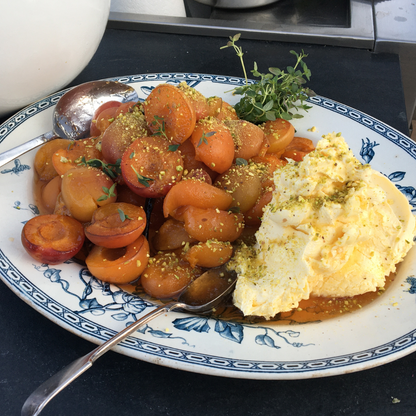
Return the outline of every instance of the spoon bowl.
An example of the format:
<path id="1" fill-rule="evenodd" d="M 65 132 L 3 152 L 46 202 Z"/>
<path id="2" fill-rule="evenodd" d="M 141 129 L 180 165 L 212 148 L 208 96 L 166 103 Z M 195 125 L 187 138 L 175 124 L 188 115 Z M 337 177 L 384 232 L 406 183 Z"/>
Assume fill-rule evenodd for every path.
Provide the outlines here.
<path id="1" fill-rule="evenodd" d="M 137 330 L 140 327 L 146 324 L 153 319 L 162 314 L 179 308 L 194 313 L 203 313 L 216 307 L 233 289 L 237 279 L 236 272 L 227 270 L 226 267 L 217 267 L 209 270 L 193 281 L 180 295 L 177 301 L 173 301 L 159 306 L 151 312 L 136 321 L 132 324 L 86 355 L 79 358 L 47 380 L 30 395 L 24 404 L 22 409 L 21 416 L 37 416 L 51 399 L 78 377 L 90 368 L 97 359 Z"/>
<path id="2" fill-rule="evenodd" d="M 51 140 L 58 138 L 65 138 L 73 140 L 83 139 L 89 136 L 90 127 L 92 119 L 96 110 L 103 104 L 110 101 L 126 102 L 131 101 L 138 101 L 138 97 L 136 91 L 131 86 L 121 83 L 113 81 L 95 81 L 85 83 L 73 88 L 64 94 L 59 100 L 54 110 L 52 122 L 52 130 L 37 137 L 29 141 L 0 154 L 0 167 L 19 157 L 29 151 Z"/>

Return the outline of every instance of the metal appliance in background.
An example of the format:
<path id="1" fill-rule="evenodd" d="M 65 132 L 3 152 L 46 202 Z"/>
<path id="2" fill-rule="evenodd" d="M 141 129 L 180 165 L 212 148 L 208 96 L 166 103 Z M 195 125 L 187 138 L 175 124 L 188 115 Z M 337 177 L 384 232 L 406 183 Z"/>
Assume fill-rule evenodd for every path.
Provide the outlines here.
<path id="1" fill-rule="evenodd" d="M 196 0 L 197 2 L 214 7 L 221 8 L 241 9 L 244 8 L 252 8 L 264 6 L 273 3 L 280 0 Z"/>
<path id="2" fill-rule="evenodd" d="M 411 0 L 280 0 L 266 5 L 248 8 L 217 7 L 227 1 L 229 5 L 239 3 L 243 5 L 249 2 L 256 6 L 257 0 L 184 0 L 187 17 L 175 17 L 139 14 L 119 13 L 110 12 L 109 27 L 119 27 L 133 29 L 185 34 L 216 36 L 229 36 L 230 30 L 236 33 L 241 33 L 245 38 L 289 42 L 294 42 L 346 47 L 363 49 L 378 53 L 384 52 L 397 54 L 400 60 L 408 124 L 410 126 L 416 105 L 416 23 L 416 2 Z M 201 3 L 216 3 L 216 7 Z"/>

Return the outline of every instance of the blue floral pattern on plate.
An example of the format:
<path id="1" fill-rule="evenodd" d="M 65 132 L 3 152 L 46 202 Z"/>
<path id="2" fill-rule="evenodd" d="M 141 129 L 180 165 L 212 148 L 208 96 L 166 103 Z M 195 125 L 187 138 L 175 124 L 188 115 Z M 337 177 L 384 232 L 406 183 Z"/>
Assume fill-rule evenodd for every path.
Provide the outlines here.
<path id="1" fill-rule="evenodd" d="M 187 370 L 232 377 L 273 379 L 292 379 L 332 375 L 359 370 L 388 362 L 416 350 L 416 325 L 401 317 L 416 313 L 416 258 L 414 248 L 400 267 L 395 282 L 381 298 L 359 312 L 322 322 L 303 325 L 290 322 L 280 325 L 269 323 L 253 324 L 236 320 L 225 320 L 211 316 L 195 316 L 180 312 L 172 312 L 151 322 L 117 347 L 117 351 L 144 360 Z M 56 323 L 80 336 L 97 343 L 102 342 L 154 307 L 154 303 L 134 290 L 107 284 L 96 279 L 82 266 L 72 261 L 58 266 L 35 264 L 24 252 L 19 242 L 21 225 L 39 212 L 32 195 L 33 151 L 5 167 L 0 176 L 0 182 L 4 193 L 2 227 L 0 239 L 0 277 L 17 295 Z M 416 207 L 415 180 L 409 172 L 415 167 L 416 144 L 407 137 L 368 115 L 324 97 L 317 96 L 309 99 L 312 108 L 304 117 L 294 122 L 298 133 L 315 141 L 319 140 L 321 134 L 341 130 L 356 155 L 387 175 L 407 198 L 412 207 Z M 178 83 L 184 80 L 207 96 L 220 95 L 232 105 L 237 99 L 227 92 L 245 82 L 241 78 L 202 74 L 169 73 L 126 76 L 112 79 L 135 86 L 142 101 L 159 82 Z M 65 90 L 45 98 L 21 111 L 0 126 L 0 152 L 3 141 L 18 142 L 49 130 L 51 110 Z M 381 331 L 376 315 L 385 316 L 387 330 Z M 404 296 L 398 307 L 393 300 L 395 296 Z M 27 128 L 29 119 L 36 128 Z M 310 128 L 317 125 L 317 131 Z"/>

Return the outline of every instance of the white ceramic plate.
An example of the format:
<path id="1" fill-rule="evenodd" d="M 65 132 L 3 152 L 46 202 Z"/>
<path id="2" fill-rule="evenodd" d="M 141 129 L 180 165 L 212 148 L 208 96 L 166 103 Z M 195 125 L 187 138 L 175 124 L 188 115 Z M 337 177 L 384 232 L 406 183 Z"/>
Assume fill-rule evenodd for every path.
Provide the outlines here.
<path id="1" fill-rule="evenodd" d="M 135 358 L 184 370 L 229 377 L 261 379 L 296 379 L 336 375 L 369 368 L 395 360 L 416 350 L 416 323 L 413 318 L 416 314 L 416 251 L 414 247 L 399 268 L 398 276 L 388 290 L 369 305 L 358 311 L 321 322 L 301 325 L 243 324 L 199 317 L 177 312 L 172 312 L 157 318 L 117 347 L 117 351 Z M 2 196 L 0 226 L 0 278 L 22 299 L 54 322 L 77 335 L 96 343 L 101 343 L 155 306 L 145 299 L 94 279 L 85 268 L 71 262 L 56 266 L 35 263 L 25 252 L 21 245 L 20 235 L 23 224 L 38 213 L 32 190 L 34 150 L 1 169 L 0 177 Z M 322 135 L 332 131 L 341 132 L 357 157 L 363 162 L 371 162 L 372 166 L 390 178 L 407 197 L 415 213 L 416 209 L 416 144 L 399 132 L 366 114 L 326 98 L 318 96 L 308 100 L 313 108 L 301 119 L 294 121 L 298 135 L 310 138 L 316 143 Z M 39 101 L 18 113 L 0 127 L 0 151 L 4 151 L 51 129 L 52 108 L 63 93 L 59 92 Z M 222 96 L 233 105 L 237 98 L 226 92 L 243 83 L 242 79 L 223 76 L 172 73 L 129 76 L 116 79 L 135 86 L 141 99 L 145 99 L 153 87 L 162 82 L 177 83 L 184 80 L 207 96 Z M 316 132 L 308 130 L 315 125 Z"/>

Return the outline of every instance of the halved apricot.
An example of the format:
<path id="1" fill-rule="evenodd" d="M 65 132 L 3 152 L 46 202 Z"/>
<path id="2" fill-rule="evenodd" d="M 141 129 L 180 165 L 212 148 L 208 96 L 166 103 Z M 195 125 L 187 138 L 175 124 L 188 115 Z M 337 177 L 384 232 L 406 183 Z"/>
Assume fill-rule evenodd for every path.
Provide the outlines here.
<path id="1" fill-rule="evenodd" d="M 251 164 L 249 165 L 234 165 L 216 179 L 215 186 L 222 189 L 232 196 L 233 201 L 229 208 L 235 208 L 242 213 L 246 212 L 254 206 L 261 193 L 262 188 L 261 175 L 257 171 L 256 164 Z"/>
<path id="2" fill-rule="evenodd" d="M 94 212 L 90 223 L 85 226 L 85 235 L 93 244 L 109 248 L 118 248 L 126 246 L 133 242 L 141 235 L 145 228 L 146 224 L 146 216 L 143 208 L 131 204 L 120 202 L 116 202 L 97 208 Z"/>
<path id="3" fill-rule="evenodd" d="M 112 116 L 110 112 L 112 118 L 115 114 L 116 109 L 121 105 L 121 103 L 117 101 L 109 101 L 107 102 L 102 104 L 95 112 L 92 119 L 90 129 L 90 135 L 93 137 L 99 136 L 102 132 L 97 126 L 97 120 L 98 120 L 101 113 L 105 110 L 109 108 L 115 108 L 114 113 L 113 112 Z M 105 119 L 105 114 L 102 114 L 101 119 Z"/>
<path id="4" fill-rule="evenodd" d="M 180 210 L 181 211 L 180 220 L 183 220 L 185 224 L 185 229 L 189 235 L 199 241 L 206 241 L 215 239 L 219 241 L 227 241 L 231 242 L 236 240 L 241 235 L 244 225 L 243 220 L 244 218 L 242 214 L 235 214 L 231 212 L 211 208 L 205 209 L 199 208 L 192 206 L 187 206 Z"/>
<path id="5" fill-rule="evenodd" d="M 245 221 L 245 225 L 255 226 L 259 226 L 261 223 L 261 219 L 263 215 L 265 206 L 271 201 L 273 196 L 273 192 L 268 190 L 264 189 L 262 193 L 256 203 L 251 209 L 244 213 Z"/>
<path id="6" fill-rule="evenodd" d="M 112 180 L 98 168 L 88 167 L 83 166 L 71 169 L 63 175 L 61 189 L 63 201 L 73 217 L 82 222 L 90 222 L 94 211 L 99 207 L 116 201 L 116 195 L 117 193 Z"/>
<path id="7" fill-rule="evenodd" d="M 42 190 L 42 195 L 41 193 L 42 198 L 43 206 L 47 214 L 51 214 L 55 212 L 54 211 L 58 197 L 61 192 L 61 186 L 62 180 L 60 176 L 56 176 L 45 185 Z"/>
<path id="8" fill-rule="evenodd" d="M 21 238 L 23 246 L 31 257 L 40 262 L 50 264 L 59 264 L 71 258 L 79 252 L 83 245 L 85 237 L 82 224 L 73 218 L 61 215 L 49 214 L 51 215 L 41 215 L 33 218 L 26 223 L 22 229 Z"/>
<path id="9" fill-rule="evenodd" d="M 195 159 L 201 161 L 211 169 L 218 173 L 222 173 L 230 167 L 234 159 L 235 153 L 235 148 L 233 138 L 230 129 L 221 121 L 214 117 L 208 117 L 198 121 L 192 134 L 190 139 L 195 149 Z"/>
<path id="10" fill-rule="evenodd" d="M 232 106 L 228 103 L 223 101 L 221 104 L 221 108 L 217 112 L 215 116 L 217 118 L 220 120 L 237 120 L 239 119 L 237 114 L 233 106 Z"/>
<path id="11" fill-rule="evenodd" d="M 216 208 L 224 210 L 230 206 L 233 200 L 232 196 L 223 190 L 216 187 L 205 182 L 200 181 L 196 179 L 190 179 L 179 182 L 169 191 L 164 200 L 163 207 L 164 216 L 167 218 L 174 210 L 181 206 L 192 205 L 201 208 Z"/>
<path id="12" fill-rule="evenodd" d="M 241 158 L 247 160 L 257 155 L 261 152 L 265 138 L 264 131 L 258 126 L 250 122 L 243 120 L 225 120 L 224 122 L 230 130 L 232 134 L 235 146 L 235 158 Z"/>
<path id="13" fill-rule="evenodd" d="M 293 140 L 295 132 L 294 126 L 288 121 L 283 119 L 276 119 L 265 122 L 262 127 L 270 145 L 267 151 L 269 153 L 275 153 L 287 147 L 289 143 Z"/>
<path id="14" fill-rule="evenodd" d="M 163 224 L 155 235 L 152 241 L 155 250 L 160 251 L 174 250 L 178 248 L 183 247 L 187 243 L 192 243 L 197 241 L 189 236 L 184 227 L 184 223 L 171 218 Z"/>
<path id="15" fill-rule="evenodd" d="M 102 157 L 98 139 L 93 138 L 83 139 L 84 140 L 73 141 L 65 148 L 57 149 L 52 155 L 52 162 L 56 171 L 59 175 L 63 175 L 69 170 L 80 165 L 84 160 L 87 161 L 93 159 L 101 159 Z"/>
<path id="16" fill-rule="evenodd" d="M 178 149 L 182 156 L 183 161 L 184 175 L 187 175 L 189 172 L 197 170 L 201 171 L 202 170 L 206 172 L 209 176 L 211 178 L 211 182 L 218 174 L 211 169 L 207 166 L 200 160 L 196 160 L 195 155 L 195 149 L 193 145 L 190 140 L 187 140 L 181 144 Z"/>
<path id="17" fill-rule="evenodd" d="M 183 169 L 183 161 L 180 152 L 176 149 L 170 148 L 169 142 L 162 137 L 153 136 L 137 138 L 125 151 L 121 162 L 121 169 L 123 178 L 127 186 L 134 192 L 141 196 L 154 198 L 163 197 L 176 182 L 181 180 Z"/>
<path id="18" fill-rule="evenodd" d="M 233 253 L 233 248 L 230 242 L 225 242 L 214 240 L 209 240 L 205 242 L 200 242 L 197 244 L 192 246 L 182 257 L 189 262 L 192 267 L 198 266 L 208 268 L 216 267 L 225 264 L 230 259 Z"/>
<path id="19" fill-rule="evenodd" d="M 119 115 L 104 132 L 101 137 L 101 142 L 103 159 L 108 163 L 116 164 L 118 159 L 121 159 L 128 146 L 135 140 L 140 137 L 144 137 L 148 135 L 148 131 L 145 118 L 139 109 L 136 106 L 133 112 L 127 112 Z M 118 112 L 122 107 L 121 106 L 117 108 Z"/>
<path id="20" fill-rule="evenodd" d="M 160 84 L 154 88 L 147 98 L 144 104 L 144 112 L 149 127 L 153 133 L 163 131 L 171 143 L 179 144 L 186 140 L 192 133 L 194 129 L 196 121 L 196 114 L 190 100 L 182 90 L 170 84 Z"/>
<path id="21" fill-rule="evenodd" d="M 162 299 L 172 298 L 178 294 L 194 279 L 200 275 L 201 270 L 197 268 L 193 268 L 190 264 L 173 253 L 163 253 L 151 258 L 146 269 L 142 273 L 140 281 L 142 286 L 146 293 L 155 298 Z"/>
<path id="22" fill-rule="evenodd" d="M 186 96 L 190 101 L 191 104 L 194 109 L 196 117 L 196 121 L 197 121 L 210 115 L 210 106 L 206 97 L 201 93 L 192 87 L 184 81 L 177 85 L 179 89 L 184 92 Z"/>
<path id="23" fill-rule="evenodd" d="M 60 149 L 67 149 L 70 144 L 71 146 L 72 141 L 67 139 L 56 139 L 46 143 L 41 147 L 40 147 L 35 156 L 34 167 L 38 175 L 40 180 L 45 181 L 49 181 L 55 177 L 58 176 L 58 172 L 56 171 L 52 162 L 52 157 L 54 153 Z"/>
<path id="24" fill-rule="evenodd" d="M 312 140 L 306 138 L 300 137 L 294 137 L 290 144 L 285 148 L 281 156 L 282 159 L 291 159 L 297 161 L 302 161 L 304 157 L 315 149 Z"/>
<path id="25" fill-rule="evenodd" d="M 99 246 L 94 246 L 85 261 L 90 272 L 97 278 L 103 281 L 116 284 L 123 284 L 131 282 L 139 277 L 143 271 L 147 266 L 149 258 L 149 245 L 147 239 L 142 235 L 126 247 L 112 249 Z"/>

